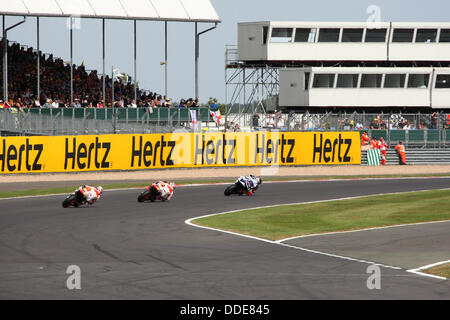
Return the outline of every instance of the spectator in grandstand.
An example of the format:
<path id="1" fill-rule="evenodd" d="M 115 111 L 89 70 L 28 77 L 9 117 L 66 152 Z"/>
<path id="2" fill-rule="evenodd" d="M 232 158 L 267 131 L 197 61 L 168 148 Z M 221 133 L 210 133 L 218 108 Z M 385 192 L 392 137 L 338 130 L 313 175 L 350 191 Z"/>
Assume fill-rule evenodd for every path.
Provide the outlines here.
<path id="1" fill-rule="evenodd" d="M 46 102 L 43 107 L 46 108 L 52 108 L 52 103 L 51 99 L 47 99 Z"/>
<path id="2" fill-rule="evenodd" d="M 186 101 L 183 99 L 182 98 L 178 106 L 180 108 L 186 108 L 187 106 Z"/>
<path id="3" fill-rule="evenodd" d="M 254 130 L 258 130 L 259 126 L 260 115 L 259 114 L 255 112 L 252 117 L 252 126 Z"/>
<path id="4" fill-rule="evenodd" d="M 215 99 L 210 100 L 210 109 L 213 111 L 217 111 L 219 109 L 219 105 L 217 103 L 217 99 L 213 98 Z"/>

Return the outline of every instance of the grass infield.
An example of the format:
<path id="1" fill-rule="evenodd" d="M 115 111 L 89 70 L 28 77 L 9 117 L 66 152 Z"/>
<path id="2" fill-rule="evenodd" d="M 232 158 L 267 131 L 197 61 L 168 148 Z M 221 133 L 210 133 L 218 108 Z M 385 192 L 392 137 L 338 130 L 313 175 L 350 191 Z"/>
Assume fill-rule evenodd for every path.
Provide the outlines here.
<path id="1" fill-rule="evenodd" d="M 344 176 L 300 176 L 278 177 L 264 177 L 264 181 L 279 181 L 308 180 L 348 179 L 360 179 L 373 178 L 377 179 L 390 178 L 439 177 L 450 177 L 448 173 L 444 173 L 442 174 L 426 174 L 404 175 L 366 175 Z M 72 193 L 79 185 L 75 185 L 71 187 L 61 187 L 37 189 L 21 190 L 15 190 L 3 192 L 0 192 L 0 198 L 9 198 L 27 196 L 33 196 L 66 193 Z M 138 188 L 148 186 L 152 181 L 144 182 L 107 184 L 102 185 L 105 190 L 112 189 Z M 208 183 L 232 183 L 234 179 L 227 179 L 215 179 L 199 180 L 201 179 L 185 180 L 179 179 L 175 180 L 176 184 L 181 185 Z M 84 183 L 80 181 L 80 185 Z"/>
<path id="2" fill-rule="evenodd" d="M 319 233 L 345 231 L 412 223 L 446 220 L 450 220 L 450 209 L 447 204 L 450 196 L 450 190 L 434 190 L 422 192 L 410 192 L 402 194 L 398 194 L 362 197 L 357 199 L 342 200 L 309 204 L 289 205 L 258 209 L 252 209 L 197 219 L 193 220 L 192 223 L 203 226 L 230 231 L 272 240 L 277 240 L 290 237 Z"/>
<path id="3" fill-rule="evenodd" d="M 445 264 L 434 267 L 429 269 L 423 270 L 421 271 L 430 274 L 444 277 L 448 279 L 450 279 L 450 263 L 446 264 Z"/>

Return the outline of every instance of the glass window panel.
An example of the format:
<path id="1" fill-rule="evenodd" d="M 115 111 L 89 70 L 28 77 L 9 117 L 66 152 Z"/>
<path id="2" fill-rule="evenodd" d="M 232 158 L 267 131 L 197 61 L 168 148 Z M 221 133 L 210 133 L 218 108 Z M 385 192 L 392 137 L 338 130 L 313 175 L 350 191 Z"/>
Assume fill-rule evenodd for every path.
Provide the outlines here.
<path id="1" fill-rule="evenodd" d="M 298 28 L 296 29 L 295 42 L 307 42 L 314 43 L 316 38 L 317 29 L 313 28 Z"/>
<path id="2" fill-rule="evenodd" d="M 338 75 L 337 84 L 337 88 L 357 88 L 358 84 L 358 79 L 359 75 L 357 74 L 340 74 Z"/>
<path id="3" fill-rule="evenodd" d="M 319 30 L 319 37 L 318 41 L 321 42 L 338 42 L 339 40 L 340 29 L 336 29 L 324 28 Z"/>
<path id="4" fill-rule="evenodd" d="M 342 43 L 343 42 L 362 42 L 363 33 L 363 29 L 343 29 Z"/>
<path id="5" fill-rule="evenodd" d="M 405 83 L 406 75 L 404 74 L 386 74 L 385 78 L 385 82 L 384 87 L 387 88 L 403 88 L 405 87 Z"/>
<path id="6" fill-rule="evenodd" d="M 436 42 L 437 33 L 437 29 L 418 29 L 417 31 L 416 38 L 416 42 L 421 43 L 419 42 L 431 43 Z"/>
<path id="7" fill-rule="evenodd" d="M 450 75 L 437 75 L 435 88 L 444 88 L 449 89 L 450 87 Z"/>
<path id="8" fill-rule="evenodd" d="M 383 44 L 386 40 L 387 29 L 385 28 L 381 29 L 367 29 L 366 32 L 365 42 L 383 42 Z"/>
<path id="9" fill-rule="evenodd" d="M 335 74 L 315 74 L 314 76 L 313 87 L 316 88 L 333 88 L 334 84 L 334 80 Z"/>
<path id="10" fill-rule="evenodd" d="M 266 26 L 264 26 L 263 29 L 263 44 L 266 44 L 267 42 L 268 31 L 268 27 Z"/>
<path id="11" fill-rule="evenodd" d="M 272 31 L 271 42 L 281 43 L 285 43 L 293 41 L 292 40 L 292 38 L 293 28 L 273 28 Z"/>
<path id="12" fill-rule="evenodd" d="M 393 42 L 411 42 L 413 41 L 414 29 L 395 29 L 393 33 Z"/>
<path id="13" fill-rule="evenodd" d="M 382 75 L 380 74 L 363 74 L 361 78 L 361 83 L 360 87 L 363 88 L 381 88 Z"/>
<path id="14" fill-rule="evenodd" d="M 450 29 L 441 29 L 440 37 L 439 41 L 444 43 L 449 42 L 450 42 Z"/>
<path id="15" fill-rule="evenodd" d="M 429 79 L 429 74 L 411 74 L 409 75 L 408 84 L 408 88 L 426 88 L 428 87 Z"/>

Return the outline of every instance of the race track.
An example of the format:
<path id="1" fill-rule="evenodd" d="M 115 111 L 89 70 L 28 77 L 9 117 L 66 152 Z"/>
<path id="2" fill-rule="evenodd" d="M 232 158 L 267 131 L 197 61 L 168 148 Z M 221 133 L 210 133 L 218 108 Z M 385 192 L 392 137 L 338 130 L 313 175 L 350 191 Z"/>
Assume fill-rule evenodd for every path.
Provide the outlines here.
<path id="1" fill-rule="evenodd" d="M 179 187 L 170 202 L 138 203 L 136 199 L 140 189 L 105 192 L 103 199 L 91 207 L 62 209 L 63 195 L 20 199 L 0 200 L 0 299 L 450 299 L 450 281 L 440 280 L 409 273 L 405 270 L 450 258 L 450 224 L 447 222 L 290 240 L 287 247 L 216 231 L 195 228 L 185 223 L 188 218 L 230 210 L 277 204 L 312 201 L 373 194 L 443 188 L 450 187 L 450 179 L 446 178 L 422 179 L 323 181 L 279 183 L 264 183 L 255 197 L 223 197 L 224 185 Z M 295 249 L 295 246 L 358 259 L 366 259 L 398 268 L 381 267 L 382 277 L 381 290 L 369 290 L 366 285 L 368 264 L 357 261 Z M 81 290 L 67 290 L 66 285 L 68 265 L 78 265 L 81 269 Z"/>

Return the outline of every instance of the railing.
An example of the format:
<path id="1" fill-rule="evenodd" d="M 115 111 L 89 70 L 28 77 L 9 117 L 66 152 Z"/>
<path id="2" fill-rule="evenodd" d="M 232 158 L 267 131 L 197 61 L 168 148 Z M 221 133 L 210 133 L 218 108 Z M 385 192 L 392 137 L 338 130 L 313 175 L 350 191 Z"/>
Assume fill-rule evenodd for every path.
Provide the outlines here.
<path id="1" fill-rule="evenodd" d="M 172 132 L 176 130 L 191 131 L 191 114 L 189 109 L 183 108 L 105 108 L 66 108 L 62 109 L 56 108 L 34 108 L 21 111 L 14 109 L 0 109 L 0 131 L 4 134 L 27 135 L 68 135 L 91 134 L 132 133 L 157 133 Z M 211 117 L 209 108 L 194 108 L 197 119 L 207 127 L 216 125 Z"/>

